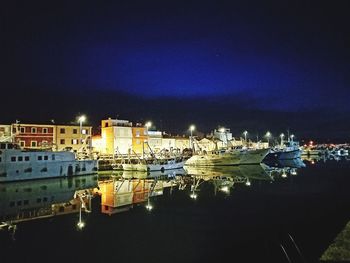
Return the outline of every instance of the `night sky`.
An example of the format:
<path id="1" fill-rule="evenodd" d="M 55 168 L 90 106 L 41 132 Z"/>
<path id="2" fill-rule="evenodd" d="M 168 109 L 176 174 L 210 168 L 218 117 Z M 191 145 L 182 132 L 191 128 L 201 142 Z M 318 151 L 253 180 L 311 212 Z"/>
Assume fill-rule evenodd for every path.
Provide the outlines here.
<path id="1" fill-rule="evenodd" d="M 0 119 L 2 123 L 12 122 L 16 119 L 29 122 L 43 122 L 52 119 L 62 122 L 72 121 L 78 113 L 87 113 L 91 124 L 98 125 L 101 118 L 117 117 L 134 121 L 152 120 L 158 128 L 179 133 L 186 132 L 190 123 L 195 123 L 200 131 L 207 132 L 221 125 L 230 127 L 235 136 L 247 129 L 252 136 L 269 130 L 276 134 L 290 129 L 300 138 L 340 139 L 349 141 L 350 85 L 350 1 L 236 1 L 130 1 L 94 1 L 47 1 L 42 3 L 29 1 L 8 1 L 1 6 L 1 24 L 0 31 L 2 113 Z"/>

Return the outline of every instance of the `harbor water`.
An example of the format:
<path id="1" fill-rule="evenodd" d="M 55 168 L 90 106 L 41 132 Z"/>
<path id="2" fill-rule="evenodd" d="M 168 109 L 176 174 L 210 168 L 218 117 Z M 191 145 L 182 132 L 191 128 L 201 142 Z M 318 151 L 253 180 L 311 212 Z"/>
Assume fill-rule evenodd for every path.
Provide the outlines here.
<path id="1" fill-rule="evenodd" d="M 93 176 L 0 184 L 0 218 L 2 226 L 0 232 L 1 262 L 118 262 L 313 262 L 318 262 L 323 253 L 350 220 L 350 193 L 348 189 L 350 181 L 350 162 L 344 158 L 335 160 L 311 159 L 295 162 L 213 169 L 190 169 L 143 174 L 118 171 L 106 172 Z"/>

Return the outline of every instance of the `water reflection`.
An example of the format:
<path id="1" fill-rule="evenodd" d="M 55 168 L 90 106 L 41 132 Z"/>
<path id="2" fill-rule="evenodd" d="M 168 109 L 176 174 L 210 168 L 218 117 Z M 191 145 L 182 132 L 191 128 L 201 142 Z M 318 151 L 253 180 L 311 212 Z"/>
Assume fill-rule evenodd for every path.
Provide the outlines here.
<path id="1" fill-rule="evenodd" d="M 88 176 L 50 179 L 8 183 L 0 184 L 0 215 L 1 227 L 10 229 L 17 224 L 21 222 L 67 214 L 76 213 L 80 212 L 80 218 L 78 224 L 82 227 L 81 211 L 90 211 L 91 202 L 87 199 L 91 198 L 91 189 L 97 186 L 97 175 Z"/>

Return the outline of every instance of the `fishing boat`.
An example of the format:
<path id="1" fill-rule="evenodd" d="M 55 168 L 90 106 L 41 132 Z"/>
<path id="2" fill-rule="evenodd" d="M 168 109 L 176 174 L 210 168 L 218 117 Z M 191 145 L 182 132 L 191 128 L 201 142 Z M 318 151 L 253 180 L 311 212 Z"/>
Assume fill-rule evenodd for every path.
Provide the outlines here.
<path id="1" fill-rule="evenodd" d="M 251 149 L 245 148 L 247 149 L 227 149 L 208 152 L 203 151 L 199 154 L 193 156 L 186 161 L 185 166 L 227 166 L 233 165 L 252 164 L 260 164 L 269 152 L 269 149 Z"/>
<path id="2" fill-rule="evenodd" d="M 175 157 L 171 158 L 166 158 L 160 159 L 156 158 L 148 159 L 138 159 L 137 162 L 129 162 L 122 164 L 123 170 L 128 171 L 161 171 L 184 168 L 183 167 L 185 162 L 183 158 L 181 157 Z"/>
<path id="3" fill-rule="evenodd" d="M 289 142 L 282 143 L 279 145 L 271 149 L 269 155 L 268 153 L 267 159 L 284 160 L 289 160 L 294 159 L 301 158 L 301 151 L 299 145 L 299 143 L 295 141 L 287 141 Z"/>
<path id="4" fill-rule="evenodd" d="M 66 151 L 57 151 L 25 150 L 21 150 L 18 145 L 11 143 L 0 143 L 0 182 L 18 181 L 23 180 L 40 179 L 58 177 L 76 176 L 87 175 L 97 173 L 98 168 L 97 164 L 97 160 L 78 160 L 74 153 Z"/>

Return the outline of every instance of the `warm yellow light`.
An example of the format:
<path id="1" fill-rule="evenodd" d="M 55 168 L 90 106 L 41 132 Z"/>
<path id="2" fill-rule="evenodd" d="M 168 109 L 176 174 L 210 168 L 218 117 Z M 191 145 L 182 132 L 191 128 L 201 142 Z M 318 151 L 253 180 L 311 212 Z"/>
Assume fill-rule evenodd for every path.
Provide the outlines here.
<path id="1" fill-rule="evenodd" d="M 224 186 L 220 188 L 221 191 L 227 193 L 229 193 L 229 187 L 228 186 Z"/>
<path id="2" fill-rule="evenodd" d="M 197 194 L 193 193 L 189 196 L 193 199 L 196 199 L 197 198 Z"/>
<path id="3" fill-rule="evenodd" d="M 85 227 L 85 223 L 83 221 L 79 221 L 77 224 L 77 226 L 80 230 L 84 228 Z"/>
<path id="4" fill-rule="evenodd" d="M 248 179 L 245 184 L 247 185 L 245 186 L 250 186 L 251 184 L 251 183 Z"/>
<path id="5" fill-rule="evenodd" d="M 149 204 L 147 206 L 146 204 L 146 208 L 149 212 L 150 211 L 153 209 L 153 206 Z"/>
<path id="6" fill-rule="evenodd" d="M 78 121 L 81 123 L 86 121 L 86 116 L 84 115 L 82 115 L 78 117 Z"/>
<path id="7" fill-rule="evenodd" d="M 150 128 L 152 126 L 152 122 L 151 121 L 147 121 L 149 122 L 146 122 L 145 127 Z"/>
<path id="8" fill-rule="evenodd" d="M 220 128 L 219 131 L 222 133 L 224 133 L 226 129 L 223 127 L 224 128 Z"/>

